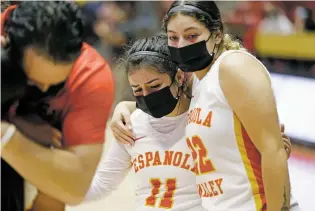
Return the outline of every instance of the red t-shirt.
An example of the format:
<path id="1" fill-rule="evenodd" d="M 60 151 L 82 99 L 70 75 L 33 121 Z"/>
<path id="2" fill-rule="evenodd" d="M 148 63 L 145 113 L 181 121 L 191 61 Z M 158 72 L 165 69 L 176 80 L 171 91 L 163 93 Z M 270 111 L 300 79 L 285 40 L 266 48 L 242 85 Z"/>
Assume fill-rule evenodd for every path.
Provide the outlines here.
<path id="1" fill-rule="evenodd" d="M 80 57 L 76 61 L 72 71 L 66 83 L 65 87 L 57 97 L 51 100 L 50 104 L 53 110 L 61 110 L 63 140 L 64 144 L 68 146 L 96 143 L 100 143 L 104 142 L 106 124 L 111 112 L 112 106 L 114 99 L 114 81 L 110 65 L 90 46 L 84 43 Z"/>
<path id="2" fill-rule="evenodd" d="M 63 142 L 66 147 L 85 144 L 100 143 L 104 142 L 106 124 L 111 112 L 112 106 L 114 99 L 114 81 L 111 69 L 108 63 L 100 56 L 96 50 L 87 44 L 83 44 L 81 54 L 74 64 L 73 69 L 65 84 L 64 88 L 59 92 L 57 96 L 49 100 L 48 104 L 50 108 L 48 109 L 60 113 L 60 120 L 62 124 Z M 16 6 L 10 6 L 1 15 L 1 34 L 3 34 L 3 25 L 10 12 L 14 10 Z"/>

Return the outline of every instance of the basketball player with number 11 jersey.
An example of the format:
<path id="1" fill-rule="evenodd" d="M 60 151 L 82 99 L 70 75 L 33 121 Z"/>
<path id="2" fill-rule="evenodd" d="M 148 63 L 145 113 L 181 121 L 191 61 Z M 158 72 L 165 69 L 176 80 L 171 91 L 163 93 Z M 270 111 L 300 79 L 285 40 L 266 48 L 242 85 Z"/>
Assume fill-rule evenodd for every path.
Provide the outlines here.
<path id="1" fill-rule="evenodd" d="M 85 200 L 92 200 L 109 195 L 120 183 L 131 168 L 135 174 L 136 211 L 160 211 L 164 210 L 181 211 L 202 211 L 201 200 L 196 187 L 196 182 L 195 169 L 190 151 L 185 141 L 184 132 L 187 121 L 187 112 L 175 117 L 171 117 L 153 118 L 138 108 L 131 116 L 132 127 L 137 139 L 134 146 L 130 146 L 121 144 L 116 141 L 113 142 L 105 158 L 100 164 L 92 182 L 90 189 Z M 216 190 L 220 191 L 220 184 L 217 184 Z"/>

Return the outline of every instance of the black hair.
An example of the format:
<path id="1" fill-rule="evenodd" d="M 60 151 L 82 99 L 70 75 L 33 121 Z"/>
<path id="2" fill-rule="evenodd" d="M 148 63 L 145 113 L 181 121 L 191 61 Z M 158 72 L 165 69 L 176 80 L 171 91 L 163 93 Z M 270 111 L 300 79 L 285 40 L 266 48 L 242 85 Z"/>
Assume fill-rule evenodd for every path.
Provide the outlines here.
<path id="1" fill-rule="evenodd" d="M 22 54 L 26 47 L 34 47 L 39 53 L 56 62 L 72 62 L 76 60 L 80 54 L 84 38 L 84 27 L 83 27 L 81 11 L 76 3 L 71 1 L 24 1 L 19 4 L 5 23 L 5 31 L 9 38 L 11 48 L 12 48 Z"/>
<path id="2" fill-rule="evenodd" d="M 144 38 L 136 41 L 130 48 L 126 53 L 124 61 L 125 67 L 127 72 L 136 69 L 144 67 L 150 69 L 154 68 L 161 73 L 165 73 L 169 74 L 172 80 L 173 81 L 177 72 L 177 65 L 171 59 L 170 52 L 167 45 L 168 39 L 166 34 L 159 34 L 159 35 L 148 37 L 150 38 Z M 150 52 L 157 55 L 148 55 Z M 143 51 L 149 52 L 147 54 Z M 142 55 L 141 52 L 144 52 Z"/>
<path id="3" fill-rule="evenodd" d="M 305 8 L 306 12 L 306 16 L 307 16 L 305 20 L 305 30 L 310 31 L 315 31 L 315 23 L 312 18 L 313 14 L 313 11 L 311 9 L 307 8 Z"/>
<path id="4" fill-rule="evenodd" d="M 221 16 L 220 11 L 218 7 L 214 1 L 174 1 L 171 5 L 169 10 L 168 10 L 167 14 L 164 18 L 162 25 L 163 30 L 167 33 L 167 26 L 169 21 L 179 13 L 185 15 L 193 17 L 197 19 L 201 23 L 211 32 L 220 32 L 224 34 L 223 38 L 221 42 L 220 48 L 224 48 L 228 50 L 245 50 L 239 42 L 238 40 L 237 40 L 229 34 L 225 32 L 224 25 Z M 181 5 L 186 6 L 191 6 L 197 9 L 189 11 L 189 9 L 184 11 L 181 10 L 173 12 L 172 9 L 176 7 Z"/>
<path id="5" fill-rule="evenodd" d="M 223 25 L 219 9 L 214 1 L 174 1 L 171 5 L 169 10 L 163 21 L 163 27 L 166 31 L 167 29 L 167 25 L 169 20 L 179 12 L 171 13 L 169 12 L 175 7 L 182 5 L 189 5 L 197 8 L 204 12 L 205 13 L 198 13 L 194 11 L 182 11 L 180 12 L 181 14 L 194 17 L 202 23 L 208 28 L 210 32 L 219 30 L 223 31 Z"/>

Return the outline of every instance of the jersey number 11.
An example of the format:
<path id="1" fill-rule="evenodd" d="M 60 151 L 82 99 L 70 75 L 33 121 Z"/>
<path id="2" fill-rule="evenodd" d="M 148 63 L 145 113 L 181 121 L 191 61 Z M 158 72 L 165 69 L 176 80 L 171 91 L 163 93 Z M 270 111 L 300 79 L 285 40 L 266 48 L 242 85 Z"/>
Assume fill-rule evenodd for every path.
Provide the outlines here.
<path id="1" fill-rule="evenodd" d="M 173 202 L 174 193 L 176 188 L 176 179 L 174 178 L 168 178 L 170 179 L 166 179 L 165 188 L 165 192 L 162 197 L 159 204 L 159 208 L 168 208 L 166 209 L 172 208 L 174 200 Z M 152 186 L 152 190 L 151 194 L 152 195 L 147 198 L 146 199 L 146 204 L 144 205 L 148 206 L 155 207 L 157 202 L 157 196 L 160 192 L 160 190 L 162 183 L 160 179 L 158 178 L 153 178 L 149 180 Z"/>

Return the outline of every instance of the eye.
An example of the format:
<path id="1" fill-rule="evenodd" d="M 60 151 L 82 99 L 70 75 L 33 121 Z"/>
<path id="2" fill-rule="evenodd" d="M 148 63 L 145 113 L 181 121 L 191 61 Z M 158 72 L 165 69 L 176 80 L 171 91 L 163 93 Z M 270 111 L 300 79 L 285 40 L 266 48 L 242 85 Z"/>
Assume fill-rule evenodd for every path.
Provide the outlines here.
<path id="1" fill-rule="evenodd" d="M 174 36 L 169 36 L 168 39 L 172 41 L 174 41 L 178 40 L 178 37 Z"/>
<path id="2" fill-rule="evenodd" d="M 199 35 L 197 34 L 192 34 L 188 36 L 189 41 L 190 40 L 193 40 L 197 38 L 198 38 Z"/>
<path id="3" fill-rule="evenodd" d="M 136 93 L 138 93 L 142 91 L 142 88 L 140 88 L 133 91 Z"/>
<path id="4" fill-rule="evenodd" d="M 150 87 L 153 88 L 158 88 L 162 85 L 159 84 L 158 85 L 152 86 Z"/>

